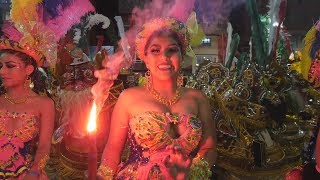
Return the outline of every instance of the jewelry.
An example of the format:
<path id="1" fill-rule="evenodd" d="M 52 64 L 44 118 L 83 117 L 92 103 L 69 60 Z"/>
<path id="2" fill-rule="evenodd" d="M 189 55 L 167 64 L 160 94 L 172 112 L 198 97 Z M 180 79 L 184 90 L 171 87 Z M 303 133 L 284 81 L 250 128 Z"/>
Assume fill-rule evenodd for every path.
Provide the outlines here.
<path id="1" fill-rule="evenodd" d="M 181 73 L 179 73 L 177 80 L 177 85 L 178 87 L 182 87 L 183 85 L 183 77 Z"/>
<path id="2" fill-rule="evenodd" d="M 209 164 L 205 159 L 200 157 L 198 153 L 197 156 L 193 159 L 192 164 L 190 170 L 190 179 L 209 179 L 211 177 L 212 173 L 210 169 L 210 165 Z"/>
<path id="3" fill-rule="evenodd" d="M 45 167 L 49 159 L 49 157 L 46 153 L 40 160 L 38 164 L 39 169 L 43 170 Z"/>
<path id="4" fill-rule="evenodd" d="M 153 96 L 157 101 L 169 107 L 178 102 L 181 96 L 181 93 L 178 87 L 177 91 L 176 89 L 175 96 L 171 99 L 170 100 L 166 98 L 161 96 L 160 93 L 155 90 L 152 86 L 152 80 L 150 71 L 148 70 L 145 74 L 145 76 L 147 80 L 146 86 L 148 90 Z"/>
<path id="5" fill-rule="evenodd" d="M 173 123 L 175 125 L 179 123 L 179 116 L 175 115 L 171 116 L 172 115 L 168 112 L 166 113 L 165 114 L 165 115 L 167 118 L 169 122 L 169 123 Z"/>
<path id="6" fill-rule="evenodd" d="M 16 100 L 11 97 L 6 93 L 4 93 L 4 98 L 9 102 L 12 104 L 23 104 L 27 102 L 27 100 L 31 97 L 28 95 L 25 97 L 20 99 L 16 99 Z"/>
<path id="7" fill-rule="evenodd" d="M 150 92 L 157 101 L 169 107 L 178 102 L 181 96 L 181 93 L 178 88 L 175 93 L 175 96 L 171 99 L 170 100 L 166 98 L 161 96 L 160 93 L 156 91 L 156 90 L 151 87 L 147 86 L 148 91 Z"/>
<path id="8" fill-rule="evenodd" d="M 152 83 L 151 74 L 150 70 L 147 70 L 145 74 L 145 76 L 147 83 L 146 81 L 147 86 L 151 86 Z"/>
<path id="9" fill-rule="evenodd" d="M 97 175 L 100 177 L 104 180 L 112 180 L 114 175 L 114 171 L 109 167 L 105 165 L 100 165 L 100 167 L 98 169 Z"/>
<path id="10" fill-rule="evenodd" d="M 28 88 L 32 89 L 34 88 L 34 83 L 32 81 L 30 76 L 28 75 L 26 80 L 24 84 L 24 87 L 26 88 L 30 87 Z"/>

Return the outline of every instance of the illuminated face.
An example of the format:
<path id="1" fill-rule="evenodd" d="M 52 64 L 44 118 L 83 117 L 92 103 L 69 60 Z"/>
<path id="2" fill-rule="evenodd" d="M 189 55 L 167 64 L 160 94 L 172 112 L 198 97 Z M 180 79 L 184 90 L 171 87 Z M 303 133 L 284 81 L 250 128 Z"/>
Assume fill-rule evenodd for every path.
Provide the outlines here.
<path id="1" fill-rule="evenodd" d="M 5 88 L 12 87 L 23 85 L 27 77 L 33 70 L 32 66 L 30 65 L 26 66 L 19 57 L 16 56 L 12 54 L 6 53 L 4 53 L 0 55 L 0 77 L 3 84 Z"/>
<path id="2" fill-rule="evenodd" d="M 182 56 L 180 47 L 179 47 L 178 43 L 174 38 L 167 36 L 157 36 L 150 40 L 149 47 L 147 47 L 146 52 L 146 57 L 145 62 L 147 67 L 150 71 L 152 75 L 153 78 L 157 78 L 160 80 L 165 80 L 169 79 L 173 77 L 177 77 L 178 74 L 180 69 L 180 64 L 182 60 Z"/>

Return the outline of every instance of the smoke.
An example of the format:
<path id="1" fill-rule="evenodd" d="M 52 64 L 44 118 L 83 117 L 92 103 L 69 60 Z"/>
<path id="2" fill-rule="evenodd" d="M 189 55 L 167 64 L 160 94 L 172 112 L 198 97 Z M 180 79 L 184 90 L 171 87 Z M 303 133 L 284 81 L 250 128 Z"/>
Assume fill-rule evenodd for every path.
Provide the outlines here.
<path id="1" fill-rule="evenodd" d="M 228 19 L 229 16 L 232 10 L 242 4 L 247 0 L 210 0 L 212 1 L 206 0 L 196 0 L 194 9 L 197 14 L 198 19 L 204 29 L 209 29 L 207 28 L 214 29 L 218 28 L 222 25 L 227 25 Z"/>
<path id="2" fill-rule="evenodd" d="M 192 11 L 196 11 L 198 21 L 204 29 L 206 33 L 214 33 L 209 30 L 219 29 L 226 27 L 228 20 L 228 18 L 232 10 L 245 3 L 246 0 L 153 0 L 142 7 L 135 7 L 132 12 L 131 23 L 131 27 L 129 31 L 127 31 L 127 37 L 130 44 L 134 45 L 134 40 L 137 33 L 145 22 L 158 17 L 173 17 L 183 22 L 187 20 Z"/>

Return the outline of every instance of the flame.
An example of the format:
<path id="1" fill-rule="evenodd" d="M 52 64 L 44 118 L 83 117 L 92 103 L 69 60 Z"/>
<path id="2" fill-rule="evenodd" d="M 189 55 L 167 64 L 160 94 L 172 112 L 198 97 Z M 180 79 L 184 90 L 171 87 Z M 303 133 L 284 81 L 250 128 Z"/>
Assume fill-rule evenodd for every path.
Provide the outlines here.
<path id="1" fill-rule="evenodd" d="M 94 132 L 95 131 L 97 126 L 96 122 L 97 114 L 97 107 L 95 102 L 94 102 L 91 109 L 89 119 L 87 126 L 87 130 L 90 134 L 90 132 Z"/>

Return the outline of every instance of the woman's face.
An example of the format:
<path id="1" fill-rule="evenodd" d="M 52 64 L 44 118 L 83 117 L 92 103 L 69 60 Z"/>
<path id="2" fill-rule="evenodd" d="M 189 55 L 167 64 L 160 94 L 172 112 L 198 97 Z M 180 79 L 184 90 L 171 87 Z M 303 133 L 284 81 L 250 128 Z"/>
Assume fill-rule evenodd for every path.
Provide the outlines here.
<path id="1" fill-rule="evenodd" d="M 30 65 L 26 66 L 22 61 L 20 58 L 15 55 L 7 53 L 2 53 L 0 56 L 0 77 L 3 84 L 5 88 L 12 87 L 23 85 L 28 75 L 30 75 L 33 70 L 32 66 Z"/>
<path id="2" fill-rule="evenodd" d="M 147 67 L 150 71 L 152 75 L 152 77 L 156 77 L 160 80 L 165 80 L 170 79 L 177 76 L 179 72 L 180 68 L 180 64 L 182 60 L 182 56 L 180 47 L 179 47 L 178 43 L 174 38 L 167 36 L 157 36 L 150 40 L 149 47 L 147 47 L 146 53 L 146 57 L 145 62 Z"/>

